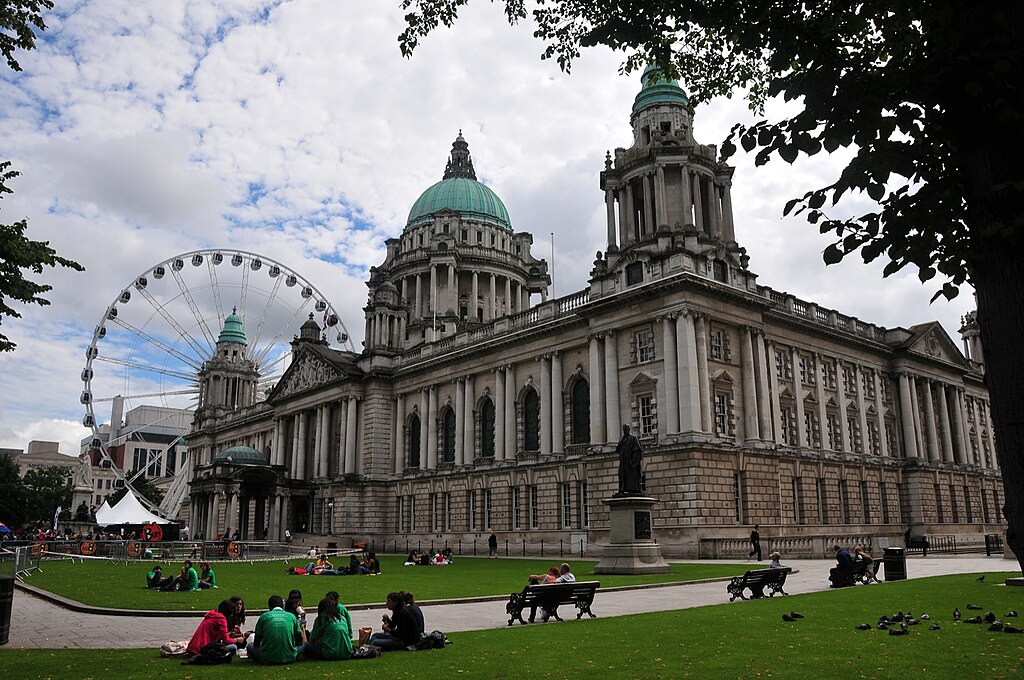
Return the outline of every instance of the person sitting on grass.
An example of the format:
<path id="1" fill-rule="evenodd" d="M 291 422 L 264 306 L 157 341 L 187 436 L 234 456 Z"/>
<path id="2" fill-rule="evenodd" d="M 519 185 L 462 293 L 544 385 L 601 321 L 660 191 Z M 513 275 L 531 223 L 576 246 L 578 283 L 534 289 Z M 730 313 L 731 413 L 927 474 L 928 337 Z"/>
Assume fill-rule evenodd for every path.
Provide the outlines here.
<path id="1" fill-rule="evenodd" d="M 406 560 L 403 566 L 414 566 L 419 564 L 420 557 L 416 550 L 412 550 L 408 555 Z"/>
<path id="2" fill-rule="evenodd" d="M 307 640 L 307 621 L 301 591 L 297 589 L 292 589 L 289 593 L 284 606 L 285 611 L 293 614 L 298 620 L 300 629 L 303 635 L 303 640 Z"/>
<path id="3" fill-rule="evenodd" d="M 243 598 L 239 596 L 232 596 L 229 600 L 235 608 L 233 616 L 228 617 L 228 621 L 232 636 L 244 639 L 253 633 L 251 631 L 243 632 L 243 628 L 246 618 L 245 606 Z"/>
<path id="4" fill-rule="evenodd" d="M 247 646 L 247 655 L 255 661 L 267 664 L 284 664 L 293 662 L 299 657 L 303 648 L 302 636 L 297 617 L 283 609 L 284 602 L 280 596 L 274 595 L 268 599 L 268 611 L 259 617 L 252 640 Z"/>
<path id="5" fill-rule="evenodd" d="M 363 565 L 359 558 L 355 554 L 351 554 L 348 567 L 342 572 L 342 575 L 365 575 L 370 572 Z"/>
<path id="6" fill-rule="evenodd" d="M 424 635 L 425 629 L 424 617 L 421 609 L 415 601 L 414 595 L 410 592 L 402 591 L 402 595 L 405 602 L 405 606 L 413 616 L 416 621 L 418 631 L 421 638 Z"/>
<path id="7" fill-rule="evenodd" d="M 186 560 L 183 565 L 180 575 L 164 586 L 159 589 L 163 591 L 176 591 L 176 590 L 193 592 L 199 590 L 198 581 L 199 583 L 198 575 L 190 560 Z"/>
<path id="8" fill-rule="evenodd" d="M 217 588 L 215 573 L 208 562 L 200 562 L 201 572 L 198 584 L 198 588 L 205 589 Z"/>
<path id="9" fill-rule="evenodd" d="M 326 597 L 318 605 L 317 616 L 312 629 L 309 640 L 304 647 L 304 654 L 307 658 L 326 660 L 344 660 L 350 658 L 353 652 L 351 622 L 342 615 L 338 602 Z"/>
<path id="10" fill-rule="evenodd" d="M 154 589 L 161 589 L 165 586 L 174 581 L 174 577 L 168 577 L 164 578 L 161 565 L 157 564 L 153 568 L 147 575 L 147 588 Z"/>
<path id="11" fill-rule="evenodd" d="M 352 623 L 351 615 L 345 606 L 340 603 L 340 594 L 336 591 L 330 591 L 325 594 L 325 598 L 337 605 L 340 615 L 351 632 L 355 630 Z"/>
<path id="12" fill-rule="evenodd" d="M 369 574 L 378 574 L 381 572 L 379 563 L 374 552 L 370 551 L 362 562 L 362 566 L 366 569 Z"/>
<path id="13" fill-rule="evenodd" d="M 219 641 L 223 642 L 231 654 L 236 654 L 239 645 L 245 641 L 241 635 L 232 635 L 229 628 L 229 620 L 235 616 L 235 605 L 229 600 L 223 600 L 216 610 L 210 610 L 205 616 L 189 642 L 186 649 L 188 655 L 197 655 L 203 647 L 212 642 Z"/>
<path id="14" fill-rule="evenodd" d="M 382 618 L 383 624 L 381 632 L 374 633 L 371 637 L 368 644 L 378 647 L 383 651 L 398 651 L 416 647 L 420 637 L 414 615 L 406 608 L 403 595 L 399 592 L 392 592 L 387 597 L 386 606 L 391 612 L 391 616 L 386 615 Z"/>
<path id="15" fill-rule="evenodd" d="M 306 570 L 315 575 L 339 575 L 339 573 L 331 562 L 327 558 L 325 554 L 320 554 L 312 570 Z"/>

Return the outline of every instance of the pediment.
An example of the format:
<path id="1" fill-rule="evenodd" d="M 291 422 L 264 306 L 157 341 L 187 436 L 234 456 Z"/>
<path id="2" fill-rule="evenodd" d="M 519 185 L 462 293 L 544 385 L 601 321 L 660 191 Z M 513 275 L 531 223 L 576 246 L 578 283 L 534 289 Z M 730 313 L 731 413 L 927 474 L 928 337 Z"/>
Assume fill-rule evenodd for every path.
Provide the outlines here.
<path id="1" fill-rule="evenodd" d="M 268 397 L 268 401 L 274 401 L 303 393 L 318 387 L 339 381 L 347 377 L 345 373 L 321 358 L 309 352 L 304 352 L 291 364 Z"/>
<path id="2" fill-rule="evenodd" d="M 636 375 L 629 383 L 630 387 L 647 386 L 651 386 L 655 385 L 657 381 L 645 373 L 641 372 Z"/>
<path id="3" fill-rule="evenodd" d="M 712 376 L 712 381 L 717 382 L 731 383 L 735 383 L 735 381 L 728 371 L 722 369 L 717 373 Z"/>
<path id="4" fill-rule="evenodd" d="M 938 323 L 930 323 L 916 335 L 907 345 L 908 351 L 940 361 L 966 367 L 966 360 L 956 344 Z"/>

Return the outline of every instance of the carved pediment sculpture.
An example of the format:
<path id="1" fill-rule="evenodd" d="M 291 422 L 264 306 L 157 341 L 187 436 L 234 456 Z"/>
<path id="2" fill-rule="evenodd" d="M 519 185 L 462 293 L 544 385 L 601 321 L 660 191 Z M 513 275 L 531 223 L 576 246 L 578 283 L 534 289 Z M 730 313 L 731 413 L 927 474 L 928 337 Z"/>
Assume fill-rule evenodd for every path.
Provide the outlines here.
<path id="1" fill-rule="evenodd" d="M 325 362 L 316 357 L 309 354 L 305 354 L 289 367 L 278 386 L 275 396 L 280 397 L 290 396 L 333 381 L 340 377 L 336 370 Z"/>

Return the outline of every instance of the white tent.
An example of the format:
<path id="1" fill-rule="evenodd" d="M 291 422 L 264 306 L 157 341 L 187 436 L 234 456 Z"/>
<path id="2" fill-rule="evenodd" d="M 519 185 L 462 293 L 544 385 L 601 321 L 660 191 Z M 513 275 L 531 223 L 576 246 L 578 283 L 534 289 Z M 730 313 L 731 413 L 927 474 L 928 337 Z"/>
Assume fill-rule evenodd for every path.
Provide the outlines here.
<path id="1" fill-rule="evenodd" d="M 151 512 L 144 507 L 129 488 L 124 497 L 112 507 L 108 507 L 105 502 L 97 512 L 97 524 L 101 526 L 128 524 L 133 525 L 156 524 L 173 524 L 174 522 L 160 517 Z"/>

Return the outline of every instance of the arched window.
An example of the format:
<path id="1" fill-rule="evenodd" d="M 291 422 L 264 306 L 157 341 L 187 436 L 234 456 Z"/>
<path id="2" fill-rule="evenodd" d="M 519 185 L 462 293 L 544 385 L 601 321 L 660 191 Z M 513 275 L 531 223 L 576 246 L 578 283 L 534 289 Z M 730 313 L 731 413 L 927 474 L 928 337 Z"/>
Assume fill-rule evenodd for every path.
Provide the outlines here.
<path id="1" fill-rule="evenodd" d="M 529 388 L 524 396 L 523 409 L 524 451 L 534 452 L 539 451 L 539 421 L 540 409 L 539 398 L 535 390 Z"/>
<path id="2" fill-rule="evenodd" d="M 578 444 L 590 443 L 590 417 L 589 384 L 584 378 L 575 382 L 571 391 L 571 412 L 572 444 Z"/>
<path id="3" fill-rule="evenodd" d="M 408 425 L 409 439 L 407 458 L 409 467 L 416 468 L 420 467 L 420 421 L 419 416 L 414 414 L 409 420 Z"/>
<path id="4" fill-rule="evenodd" d="M 485 399 L 481 407 L 480 426 L 480 456 L 484 458 L 493 458 L 495 453 L 495 444 L 494 440 L 495 432 L 495 410 L 493 402 L 489 399 Z"/>
<path id="5" fill-rule="evenodd" d="M 445 411 L 443 418 L 443 453 L 442 462 L 447 463 L 455 463 L 455 457 L 456 420 L 454 411 L 450 408 Z"/>

